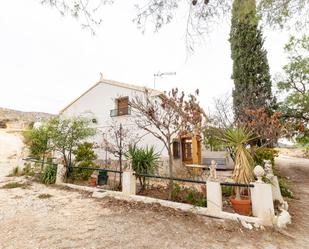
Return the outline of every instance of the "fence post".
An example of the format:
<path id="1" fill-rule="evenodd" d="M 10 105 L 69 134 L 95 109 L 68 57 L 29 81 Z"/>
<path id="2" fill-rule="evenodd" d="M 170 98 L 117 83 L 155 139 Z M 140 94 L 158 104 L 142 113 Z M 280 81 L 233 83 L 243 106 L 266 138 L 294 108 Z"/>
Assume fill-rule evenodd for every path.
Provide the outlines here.
<path id="1" fill-rule="evenodd" d="M 222 191 L 221 187 L 220 182 L 216 181 L 207 180 L 206 186 L 207 192 L 207 210 L 209 211 L 210 215 L 211 213 L 216 214 L 221 212 L 222 210 Z"/>
<path id="2" fill-rule="evenodd" d="M 135 195 L 136 193 L 136 176 L 134 174 L 135 172 L 131 170 L 127 170 L 129 171 L 123 171 L 122 176 L 122 193 L 126 195 Z"/>
<path id="3" fill-rule="evenodd" d="M 57 167 L 56 182 L 56 184 L 59 184 L 64 183 L 65 178 L 67 169 L 63 164 L 58 164 Z"/>
<path id="4" fill-rule="evenodd" d="M 262 181 L 262 177 L 266 174 L 264 170 L 261 166 L 257 165 L 254 169 L 253 171 L 257 178 L 257 182 L 251 183 L 255 186 L 251 190 L 251 194 L 252 210 L 253 216 L 257 217 L 261 219 L 265 225 L 272 225 L 274 216 L 274 206 L 273 201 L 272 188 L 270 184 L 267 184 Z"/>

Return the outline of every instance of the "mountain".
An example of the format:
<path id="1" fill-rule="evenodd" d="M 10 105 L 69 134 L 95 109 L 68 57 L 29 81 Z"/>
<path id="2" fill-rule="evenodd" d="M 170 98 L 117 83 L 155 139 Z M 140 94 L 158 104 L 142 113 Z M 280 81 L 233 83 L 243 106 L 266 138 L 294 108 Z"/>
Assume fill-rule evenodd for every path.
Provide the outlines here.
<path id="1" fill-rule="evenodd" d="M 40 112 L 26 112 L 9 109 L 0 107 L 0 128 L 22 129 L 23 129 L 27 127 L 37 121 L 45 121 L 56 115 Z"/>

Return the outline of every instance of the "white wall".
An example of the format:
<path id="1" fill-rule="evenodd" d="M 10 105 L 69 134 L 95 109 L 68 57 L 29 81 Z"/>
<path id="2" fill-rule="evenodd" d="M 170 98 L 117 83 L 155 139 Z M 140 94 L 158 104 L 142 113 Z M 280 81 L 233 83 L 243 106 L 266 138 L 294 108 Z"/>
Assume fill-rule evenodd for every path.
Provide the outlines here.
<path id="1" fill-rule="evenodd" d="M 97 121 L 95 125 L 101 132 L 93 141 L 99 144 L 102 143 L 103 133 L 105 133 L 110 126 L 113 120 L 117 122 L 122 124 L 124 128 L 129 128 L 134 134 L 138 134 L 144 138 L 139 142 L 139 146 L 154 146 L 156 151 L 157 152 L 161 153 L 162 157 L 167 157 L 167 152 L 162 142 L 150 134 L 146 134 L 144 130 L 139 129 L 135 124 L 133 120 L 133 116 L 129 115 L 114 117 L 110 117 L 110 112 L 112 109 L 116 109 L 115 99 L 124 96 L 128 96 L 129 99 L 137 95 L 142 95 L 144 92 L 122 87 L 113 85 L 106 83 L 102 82 L 88 92 L 63 111 L 62 116 L 69 117 L 83 115 L 89 115 L 93 114 Z M 105 159 L 105 151 L 98 151 L 99 159 Z"/>

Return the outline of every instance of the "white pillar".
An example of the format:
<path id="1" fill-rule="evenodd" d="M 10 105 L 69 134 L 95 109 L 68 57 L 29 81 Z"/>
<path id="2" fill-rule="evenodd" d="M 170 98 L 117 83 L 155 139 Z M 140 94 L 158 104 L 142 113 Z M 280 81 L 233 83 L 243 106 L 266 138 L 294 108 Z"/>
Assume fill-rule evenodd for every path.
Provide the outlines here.
<path id="1" fill-rule="evenodd" d="M 254 186 L 251 190 L 252 211 L 254 216 L 262 219 L 265 225 L 272 225 L 272 223 L 274 215 L 274 209 L 272 192 L 272 188 L 270 184 L 263 183 L 259 182 L 255 182 L 251 184 L 255 185 Z"/>
<path id="2" fill-rule="evenodd" d="M 206 187 L 207 191 L 207 209 L 210 214 L 212 213 L 215 214 L 220 213 L 222 210 L 222 191 L 221 187 L 220 182 L 208 180 L 207 183 Z"/>
<path id="3" fill-rule="evenodd" d="M 135 195 L 136 193 L 136 176 L 133 174 L 136 172 L 132 171 L 124 171 L 122 174 L 122 193 L 126 195 Z"/>
<path id="4" fill-rule="evenodd" d="M 64 165 L 60 164 L 58 164 L 57 167 L 56 182 L 56 184 L 59 184 L 64 183 L 65 178 L 67 170 L 67 169 Z"/>
<path id="5" fill-rule="evenodd" d="M 274 202 L 276 200 L 277 200 L 281 203 L 285 202 L 284 201 L 283 197 L 282 196 L 279 184 L 278 177 L 276 176 L 272 176 L 267 178 L 271 181 L 272 193 Z"/>

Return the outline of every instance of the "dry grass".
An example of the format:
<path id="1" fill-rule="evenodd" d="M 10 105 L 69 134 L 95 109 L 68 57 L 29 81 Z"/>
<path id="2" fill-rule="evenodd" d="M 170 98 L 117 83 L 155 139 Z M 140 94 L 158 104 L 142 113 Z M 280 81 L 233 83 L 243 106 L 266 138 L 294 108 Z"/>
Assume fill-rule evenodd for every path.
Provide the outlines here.
<path id="1" fill-rule="evenodd" d="M 3 189 L 7 189 L 20 188 L 25 188 L 30 184 L 25 183 L 15 182 L 11 182 L 9 183 L 8 183 L 2 186 L 1 188 Z"/>
<path id="2" fill-rule="evenodd" d="M 52 197 L 52 195 L 50 194 L 41 194 L 37 197 L 40 199 L 48 199 Z"/>

